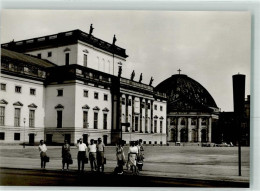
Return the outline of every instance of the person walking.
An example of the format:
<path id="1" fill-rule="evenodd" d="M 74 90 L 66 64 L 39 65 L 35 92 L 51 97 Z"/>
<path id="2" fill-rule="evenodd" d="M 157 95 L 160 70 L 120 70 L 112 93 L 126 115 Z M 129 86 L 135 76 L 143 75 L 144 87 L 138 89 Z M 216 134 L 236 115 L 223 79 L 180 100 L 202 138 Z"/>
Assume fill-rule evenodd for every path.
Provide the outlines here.
<path id="1" fill-rule="evenodd" d="M 98 145 L 94 144 L 94 139 L 91 139 L 90 141 L 90 145 L 88 147 L 89 155 L 90 165 L 91 167 L 91 171 L 96 171 L 97 166 L 96 163 L 96 158 L 97 146 Z"/>
<path id="2" fill-rule="evenodd" d="M 144 149 L 142 143 L 142 139 L 139 139 L 138 142 L 138 146 L 137 144 L 138 149 L 137 164 L 138 170 L 141 171 L 142 171 L 143 164 L 144 154 Z"/>
<path id="3" fill-rule="evenodd" d="M 78 170 L 80 173 L 80 169 L 83 173 L 84 171 L 84 161 L 86 157 L 86 151 L 87 147 L 85 143 L 83 143 L 81 137 L 78 141 L 77 147 L 78 149 L 77 159 L 78 161 Z M 80 168 L 81 166 L 81 169 Z"/>
<path id="4" fill-rule="evenodd" d="M 116 169 L 118 169 L 117 174 L 123 174 L 123 167 L 125 163 L 125 157 L 123 147 L 123 141 L 121 140 L 120 142 L 119 140 L 116 148 L 116 150 L 117 164 L 118 168 Z"/>
<path id="5" fill-rule="evenodd" d="M 105 146 L 102 141 L 101 138 L 98 138 L 97 151 L 97 171 L 100 171 L 100 168 L 103 173 L 104 171 L 104 152 Z"/>
<path id="6" fill-rule="evenodd" d="M 41 168 L 44 169 L 45 169 L 46 165 L 46 161 L 47 153 L 46 155 L 47 150 L 47 146 L 45 145 L 43 140 L 40 140 L 40 144 L 38 148 L 39 148 L 41 161 Z"/>
<path id="7" fill-rule="evenodd" d="M 70 152 L 70 146 L 67 141 L 68 140 L 64 140 L 64 145 L 62 147 L 62 172 L 64 169 L 66 163 L 67 165 L 67 172 L 69 169 L 69 164 L 70 164 L 72 160 Z"/>
<path id="8" fill-rule="evenodd" d="M 136 175 L 138 174 L 138 170 L 136 166 L 136 162 L 138 153 L 138 149 L 135 145 L 135 143 L 136 142 L 132 141 L 131 140 L 130 145 L 128 152 L 128 165 L 130 166 L 130 170 L 131 169 L 133 174 Z"/>

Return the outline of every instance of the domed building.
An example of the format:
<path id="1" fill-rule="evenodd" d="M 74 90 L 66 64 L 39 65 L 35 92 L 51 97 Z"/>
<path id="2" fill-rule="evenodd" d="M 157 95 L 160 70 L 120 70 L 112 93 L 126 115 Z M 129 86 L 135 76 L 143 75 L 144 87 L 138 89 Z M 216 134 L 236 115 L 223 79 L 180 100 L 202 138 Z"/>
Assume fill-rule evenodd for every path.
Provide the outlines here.
<path id="1" fill-rule="evenodd" d="M 199 83 L 186 75 L 182 74 L 176 74 L 165 80 L 158 85 L 157 84 L 156 90 L 163 93 L 166 93 L 167 97 L 167 142 L 178 142 L 201 143 L 206 142 L 210 143 L 214 141 L 212 136 L 217 125 L 216 123 L 218 118 L 219 110 L 214 100 L 208 91 Z"/>

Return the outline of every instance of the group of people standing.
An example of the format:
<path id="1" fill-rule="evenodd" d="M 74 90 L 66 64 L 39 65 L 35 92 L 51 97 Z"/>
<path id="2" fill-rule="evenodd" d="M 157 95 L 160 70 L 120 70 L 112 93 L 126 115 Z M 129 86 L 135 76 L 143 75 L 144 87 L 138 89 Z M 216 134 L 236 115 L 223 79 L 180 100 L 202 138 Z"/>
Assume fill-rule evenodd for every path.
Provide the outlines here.
<path id="1" fill-rule="evenodd" d="M 137 141 L 130 141 L 130 146 L 128 150 L 128 153 L 127 160 L 126 160 L 123 147 L 123 141 L 119 141 L 116 148 L 117 164 L 117 166 L 115 170 L 117 174 L 123 174 L 123 168 L 125 164 L 128 170 L 129 169 L 131 170 L 133 174 L 137 175 L 142 169 L 143 165 L 144 153 L 144 151 L 141 138 Z"/>
<path id="2" fill-rule="evenodd" d="M 87 151 L 89 154 L 89 159 L 91 167 L 91 171 L 99 171 L 104 172 L 104 167 L 105 159 L 104 154 L 105 150 L 105 146 L 102 142 L 101 138 L 98 138 L 97 144 L 95 144 L 93 139 L 90 140 L 90 145 L 87 146 L 85 143 L 84 144 L 81 138 L 80 138 L 77 143 L 78 152 L 77 156 L 78 166 L 78 171 L 79 171 L 83 172 L 84 170 L 85 163 L 88 163 Z M 65 140 L 63 145 L 62 146 L 62 170 L 64 170 L 66 164 L 66 169 L 68 172 L 69 168 L 69 165 L 73 163 L 72 157 L 70 151 L 70 146 L 67 140 Z M 45 170 L 47 160 L 45 159 L 48 158 L 46 153 L 47 149 L 46 145 L 45 145 L 43 140 L 41 140 L 40 143 L 39 147 L 41 162 L 41 168 Z"/>
<path id="3" fill-rule="evenodd" d="M 103 143 L 101 138 L 98 138 L 96 145 L 93 138 L 90 140 L 90 144 L 88 146 L 83 142 L 81 138 L 77 141 L 78 154 L 77 152 L 78 171 L 83 173 L 84 169 L 85 163 L 88 163 L 88 159 L 89 159 L 91 170 L 92 171 L 104 172 L 104 164 L 106 163 L 104 154 L 105 150 L 105 146 Z M 127 160 L 124 151 L 124 142 L 121 140 L 117 143 L 116 150 L 117 168 L 116 166 L 115 172 L 118 174 L 123 174 L 123 169 L 125 165 L 127 169 L 132 171 L 133 174 L 138 174 L 142 170 L 144 157 L 144 149 L 142 143 L 142 138 L 137 141 L 130 141 L 130 146 L 128 150 Z M 66 164 L 66 170 L 69 171 L 69 165 L 73 163 L 72 157 L 70 151 L 70 145 L 66 139 L 62 147 L 62 170 L 64 170 Z M 41 139 L 39 147 L 41 162 L 41 168 L 45 169 L 46 163 L 47 162 L 46 158 L 48 158 L 46 153 L 47 149 L 46 145 L 44 143 Z M 87 156 L 87 151 L 89 155 Z"/>

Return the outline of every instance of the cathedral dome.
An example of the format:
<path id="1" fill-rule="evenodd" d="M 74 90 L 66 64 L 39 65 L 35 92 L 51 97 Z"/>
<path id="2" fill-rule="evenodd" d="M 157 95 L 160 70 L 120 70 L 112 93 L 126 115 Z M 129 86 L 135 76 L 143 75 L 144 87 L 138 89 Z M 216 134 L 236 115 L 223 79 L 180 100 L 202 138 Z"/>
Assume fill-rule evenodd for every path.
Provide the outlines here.
<path id="1" fill-rule="evenodd" d="M 214 100 L 207 90 L 199 83 L 186 75 L 182 74 L 176 74 L 165 80 L 158 85 L 157 85 L 155 89 L 160 92 L 165 93 L 166 93 L 167 97 L 167 108 L 168 112 L 175 111 L 213 111 L 218 108 Z"/>

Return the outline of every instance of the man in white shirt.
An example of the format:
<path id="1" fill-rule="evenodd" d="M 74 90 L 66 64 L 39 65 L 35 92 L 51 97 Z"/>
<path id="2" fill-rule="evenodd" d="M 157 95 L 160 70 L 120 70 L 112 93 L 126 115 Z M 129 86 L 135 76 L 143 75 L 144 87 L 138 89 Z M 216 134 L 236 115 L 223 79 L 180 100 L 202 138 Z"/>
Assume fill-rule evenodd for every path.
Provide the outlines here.
<path id="1" fill-rule="evenodd" d="M 91 171 L 97 170 L 96 169 L 97 165 L 96 164 L 96 155 L 97 147 L 95 143 L 94 145 L 94 141 L 92 138 L 90 141 L 90 145 L 88 146 L 89 156 L 90 163 L 91 167 Z"/>
<path id="2" fill-rule="evenodd" d="M 80 166 L 82 166 L 81 170 L 83 173 L 84 169 L 84 161 L 86 157 L 86 151 L 87 147 L 85 143 L 83 143 L 81 137 L 78 141 L 77 147 L 78 149 L 78 153 L 77 157 L 78 163 L 78 171 L 80 171 Z M 82 163 L 81 165 L 79 164 Z"/>
<path id="3" fill-rule="evenodd" d="M 44 144 L 43 140 L 40 140 L 40 144 L 38 148 L 39 148 L 41 160 L 41 168 L 45 169 L 46 164 L 45 157 L 47 157 L 46 153 L 47 149 L 46 145 Z"/>

